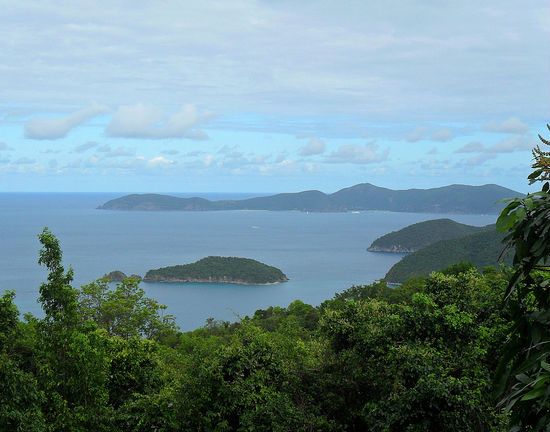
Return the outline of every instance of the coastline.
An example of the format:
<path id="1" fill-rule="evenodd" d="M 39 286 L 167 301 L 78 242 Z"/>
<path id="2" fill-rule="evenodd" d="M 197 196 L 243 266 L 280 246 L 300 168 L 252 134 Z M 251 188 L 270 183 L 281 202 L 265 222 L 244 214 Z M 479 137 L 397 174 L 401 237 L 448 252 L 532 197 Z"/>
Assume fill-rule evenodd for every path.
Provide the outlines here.
<path id="1" fill-rule="evenodd" d="M 268 285 L 273 285 L 281 283 L 288 282 L 289 279 L 272 282 L 261 283 L 249 282 L 241 280 L 213 279 L 215 278 L 205 279 L 188 279 L 190 278 L 182 279 L 164 279 L 160 280 L 148 278 L 144 278 L 142 282 L 149 282 L 153 283 L 157 282 L 164 283 L 211 283 L 216 284 L 223 283 L 241 285 L 257 285 L 261 286 Z"/>

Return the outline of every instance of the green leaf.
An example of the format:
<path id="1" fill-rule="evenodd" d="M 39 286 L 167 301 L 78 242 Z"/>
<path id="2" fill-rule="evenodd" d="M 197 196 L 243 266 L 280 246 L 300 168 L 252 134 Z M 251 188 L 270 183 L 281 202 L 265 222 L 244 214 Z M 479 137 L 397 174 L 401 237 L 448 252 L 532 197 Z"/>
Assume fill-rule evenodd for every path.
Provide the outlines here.
<path id="1" fill-rule="evenodd" d="M 526 394 L 519 400 L 524 401 L 535 399 L 543 396 L 545 392 L 545 388 L 539 388 L 531 391 Z"/>

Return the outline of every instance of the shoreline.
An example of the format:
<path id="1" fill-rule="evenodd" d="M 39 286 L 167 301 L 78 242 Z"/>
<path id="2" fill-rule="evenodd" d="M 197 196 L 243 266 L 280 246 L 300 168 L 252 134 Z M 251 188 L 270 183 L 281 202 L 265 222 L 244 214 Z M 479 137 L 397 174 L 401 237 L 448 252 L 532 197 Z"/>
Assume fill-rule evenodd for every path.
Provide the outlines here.
<path id="1" fill-rule="evenodd" d="M 226 280 L 198 279 L 164 279 L 162 280 L 146 279 L 145 278 L 141 281 L 151 283 L 208 283 L 217 284 L 224 283 L 228 284 L 247 285 L 256 285 L 260 286 L 269 285 L 273 285 L 281 283 L 288 282 L 289 279 L 272 282 L 262 283 L 249 282 L 236 280 L 232 281 Z"/>

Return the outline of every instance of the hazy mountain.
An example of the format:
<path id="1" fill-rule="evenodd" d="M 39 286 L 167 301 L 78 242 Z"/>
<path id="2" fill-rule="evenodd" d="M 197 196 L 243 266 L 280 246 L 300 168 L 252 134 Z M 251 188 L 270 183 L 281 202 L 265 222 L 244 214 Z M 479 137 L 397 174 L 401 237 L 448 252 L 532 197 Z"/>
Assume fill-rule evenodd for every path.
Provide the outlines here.
<path id="1" fill-rule="evenodd" d="M 500 199 L 522 195 L 517 192 L 494 184 L 479 186 L 453 185 L 430 189 L 394 190 L 378 187 L 368 183 L 363 183 L 329 194 L 314 190 L 295 193 L 283 193 L 265 197 L 259 197 L 242 200 L 231 200 L 211 201 L 200 198 L 180 198 L 166 195 L 152 194 L 134 194 L 111 200 L 98 207 L 99 209 L 118 210 L 170 210 L 193 211 L 228 210 L 293 210 L 319 212 L 336 212 L 370 210 L 381 210 L 405 212 L 444 213 L 469 213 L 480 214 L 497 213 L 502 206 L 496 203 Z"/>

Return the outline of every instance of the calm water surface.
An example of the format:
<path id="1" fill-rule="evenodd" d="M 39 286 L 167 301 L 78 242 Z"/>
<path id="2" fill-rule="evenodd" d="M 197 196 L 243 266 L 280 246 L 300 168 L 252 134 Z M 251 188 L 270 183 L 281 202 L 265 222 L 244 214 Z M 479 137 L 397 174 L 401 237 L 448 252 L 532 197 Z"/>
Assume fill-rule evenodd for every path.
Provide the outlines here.
<path id="1" fill-rule="evenodd" d="M 0 194 L 0 293 L 9 288 L 16 290 L 16 302 L 21 311 L 41 315 L 41 309 L 37 301 L 39 284 L 45 279 L 46 271 L 37 264 L 39 245 L 37 234 L 47 225 L 60 240 L 64 255 L 65 267 L 72 266 L 75 273 L 75 286 L 83 285 L 115 269 L 144 276 L 147 270 L 164 266 L 188 263 L 209 255 L 232 256 L 252 258 L 280 268 L 291 280 L 287 283 L 264 286 L 244 286 L 227 284 L 141 283 L 148 295 L 169 306 L 168 312 L 174 314 L 181 329 L 188 330 L 202 326 L 207 318 L 234 320 L 271 305 L 285 306 L 296 299 L 315 305 L 354 284 L 366 284 L 383 277 L 389 268 L 402 257 L 398 254 L 370 253 L 365 250 L 375 238 L 413 223 L 434 218 L 448 217 L 460 222 L 475 225 L 494 223 L 496 215 L 448 215 L 381 212 L 335 213 L 272 212 L 262 211 L 182 212 L 123 212 L 99 210 L 94 208 L 108 200 L 123 194 Z M 222 194 L 201 194 L 204 198 L 215 199 L 248 197 Z"/>

